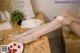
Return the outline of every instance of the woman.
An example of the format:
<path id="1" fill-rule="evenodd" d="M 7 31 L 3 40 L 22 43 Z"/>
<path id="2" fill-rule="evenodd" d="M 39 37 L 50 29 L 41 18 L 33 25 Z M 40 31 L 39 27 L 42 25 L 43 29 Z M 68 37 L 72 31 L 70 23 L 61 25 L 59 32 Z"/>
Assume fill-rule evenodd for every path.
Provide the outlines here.
<path id="1" fill-rule="evenodd" d="M 79 34 L 80 30 L 80 18 L 77 17 L 80 16 L 80 15 L 76 16 L 74 16 L 69 13 L 64 13 L 62 14 L 61 15 L 62 18 L 63 16 L 64 20 L 55 18 L 56 19 L 53 19 L 50 23 L 44 24 L 40 26 L 25 32 L 21 34 L 18 35 L 20 36 L 14 36 L 10 37 L 10 40 L 22 42 L 23 44 L 32 42 L 32 41 L 36 40 L 41 36 L 55 30 L 61 27 L 62 25 L 63 27 L 63 23 L 65 25 L 72 31 L 79 36 L 80 36 L 80 32 Z"/>

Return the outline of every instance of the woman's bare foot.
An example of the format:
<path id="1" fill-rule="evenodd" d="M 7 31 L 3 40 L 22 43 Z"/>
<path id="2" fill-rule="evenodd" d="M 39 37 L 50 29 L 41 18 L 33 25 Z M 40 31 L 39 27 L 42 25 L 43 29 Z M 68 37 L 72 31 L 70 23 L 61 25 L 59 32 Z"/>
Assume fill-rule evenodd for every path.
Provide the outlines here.
<path id="1" fill-rule="evenodd" d="M 15 41 L 31 33 L 31 31 L 27 31 L 20 34 L 14 35 L 9 36 L 9 39 Z"/>

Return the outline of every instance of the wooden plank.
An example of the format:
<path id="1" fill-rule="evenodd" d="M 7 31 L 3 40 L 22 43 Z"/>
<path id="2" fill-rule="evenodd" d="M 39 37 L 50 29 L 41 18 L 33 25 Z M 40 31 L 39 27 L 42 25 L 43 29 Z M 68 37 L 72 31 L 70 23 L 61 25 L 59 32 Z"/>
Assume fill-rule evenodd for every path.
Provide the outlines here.
<path id="1" fill-rule="evenodd" d="M 51 53 L 50 49 L 47 35 L 45 35 L 41 37 L 36 41 L 32 42 L 28 44 L 26 44 L 24 45 L 24 49 L 23 53 Z M 8 37 L 10 34 L 16 34 L 21 33 L 27 30 L 30 30 L 28 29 L 21 29 L 19 26 L 15 25 L 14 24 L 13 29 L 8 30 L 4 30 L 2 35 L 4 36 L 1 36 L 0 34 L 0 37 L 3 37 L 4 38 L 3 45 L 8 44 L 11 42 L 13 42 L 9 40 Z M 39 12 L 40 13 L 36 13 L 36 18 L 40 19 L 44 21 L 43 17 L 44 19 L 43 13 Z"/>

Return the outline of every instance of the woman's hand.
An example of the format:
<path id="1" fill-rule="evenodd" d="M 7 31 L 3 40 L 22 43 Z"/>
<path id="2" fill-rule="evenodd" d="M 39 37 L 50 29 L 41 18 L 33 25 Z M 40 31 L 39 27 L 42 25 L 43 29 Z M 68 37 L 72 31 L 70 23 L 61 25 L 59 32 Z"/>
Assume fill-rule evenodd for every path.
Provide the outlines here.
<path id="1" fill-rule="evenodd" d="M 66 17 L 63 18 L 65 18 L 63 22 L 62 23 L 66 25 L 72 24 L 70 23 L 72 22 L 79 23 L 80 25 L 80 18 L 78 18 L 68 13 L 61 15 Z"/>
<path id="2" fill-rule="evenodd" d="M 74 21 L 70 18 L 72 17 L 68 17 L 66 18 L 65 18 L 63 22 L 62 23 L 62 24 L 67 25 L 71 24 L 72 21 Z"/>
<path id="3" fill-rule="evenodd" d="M 73 22 L 75 17 L 73 17 L 73 15 L 67 12 L 64 13 L 60 15 L 64 17 L 64 22 L 63 20 L 62 24 L 67 25 L 71 24 L 72 20 Z"/>

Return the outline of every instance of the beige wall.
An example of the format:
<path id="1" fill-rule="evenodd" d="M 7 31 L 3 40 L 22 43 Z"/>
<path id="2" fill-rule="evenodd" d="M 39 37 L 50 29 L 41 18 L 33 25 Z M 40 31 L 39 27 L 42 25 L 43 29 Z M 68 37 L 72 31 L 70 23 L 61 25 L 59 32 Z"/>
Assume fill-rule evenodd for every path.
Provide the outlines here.
<path id="1" fill-rule="evenodd" d="M 57 0 L 31 0 L 34 10 L 36 13 L 37 11 L 43 11 L 48 18 L 51 18 L 53 16 L 60 14 L 61 12 L 63 12 L 63 11 L 70 11 L 70 12 L 73 12 L 73 13 L 76 12 L 78 9 L 79 8 L 79 5 L 78 4 L 56 4 L 53 2 Z M 60 1 L 60 0 L 59 0 Z M 72 1 L 73 1 L 73 0 Z M 74 0 L 75 1 L 75 0 Z M 76 1 L 77 1 L 77 0 Z M 79 0 L 80 1 L 80 0 Z"/>

